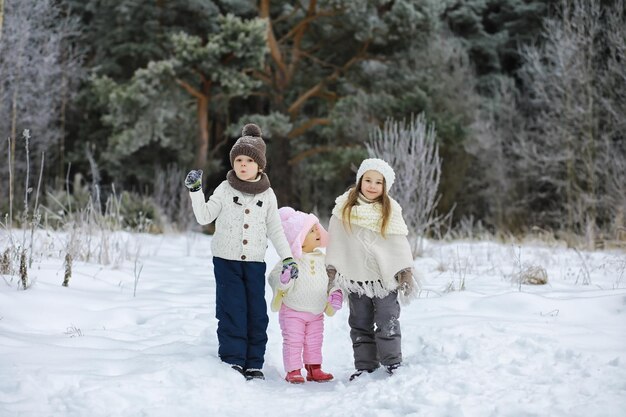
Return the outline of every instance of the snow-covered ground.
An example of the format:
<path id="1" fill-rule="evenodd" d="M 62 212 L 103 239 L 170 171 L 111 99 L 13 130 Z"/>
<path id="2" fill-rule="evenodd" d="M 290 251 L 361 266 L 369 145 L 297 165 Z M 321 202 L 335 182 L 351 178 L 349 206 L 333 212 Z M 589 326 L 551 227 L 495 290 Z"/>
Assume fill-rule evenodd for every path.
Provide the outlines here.
<path id="1" fill-rule="evenodd" d="M 210 237 L 196 234 L 159 236 L 124 234 L 117 237 L 132 257 L 114 267 L 76 261 L 69 287 L 63 287 L 63 234 L 39 234 L 34 264 L 28 273 L 33 285 L 27 290 L 18 290 L 18 278 L 5 275 L 0 280 L 0 417 L 37 416 L 218 416 L 222 417 L 263 416 L 402 416 L 611 417 L 626 416 L 626 255 L 623 251 L 581 252 L 540 243 L 522 245 L 481 242 L 427 242 L 425 256 L 414 263 L 425 284 L 420 297 L 401 311 L 404 365 L 392 378 L 381 371 L 348 383 L 353 367 L 346 307 L 325 322 L 324 369 L 335 374 L 335 382 L 290 385 L 283 381 L 281 337 L 276 314 L 270 312 L 269 342 L 266 357 L 266 380 L 249 382 L 218 361 L 214 309 L 215 286 L 210 259 Z M 546 269 L 550 283 L 540 286 L 518 285 L 514 275 L 529 264 Z M 270 268 L 278 259 L 272 248 L 266 257 Z M 0 235 L 0 254 L 6 246 L 6 235 Z M 267 286 L 265 297 L 269 301 L 271 292 Z"/>

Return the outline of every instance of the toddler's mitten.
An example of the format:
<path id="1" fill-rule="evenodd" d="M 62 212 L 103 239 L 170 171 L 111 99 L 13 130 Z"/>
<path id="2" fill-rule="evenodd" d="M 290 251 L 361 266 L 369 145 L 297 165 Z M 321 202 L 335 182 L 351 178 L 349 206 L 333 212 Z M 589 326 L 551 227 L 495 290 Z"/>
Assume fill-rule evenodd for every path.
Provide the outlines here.
<path id="1" fill-rule="evenodd" d="M 185 181 L 185 185 L 190 191 L 194 192 L 200 190 L 202 186 L 202 178 L 203 170 L 191 170 L 187 175 Z"/>
<path id="2" fill-rule="evenodd" d="M 279 279 L 282 284 L 286 284 L 290 281 L 291 277 L 291 268 L 286 268 L 288 269 L 284 269 L 280 275 Z"/>
<path id="3" fill-rule="evenodd" d="M 342 291 L 340 290 L 335 290 L 329 295 L 328 300 L 329 303 L 335 312 L 342 308 L 343 296 Z"/>
<path id="4" fill-rule="evenodd" d="M 282 274 L 289 270 L 289 278 L 292 279 L 297 279 L 298 275 L 298 266 L 294 259 L 290 257 L 289 258 L 285 258 L 282 262 L 282 267 L 281 280 L 282 278 Z"/>

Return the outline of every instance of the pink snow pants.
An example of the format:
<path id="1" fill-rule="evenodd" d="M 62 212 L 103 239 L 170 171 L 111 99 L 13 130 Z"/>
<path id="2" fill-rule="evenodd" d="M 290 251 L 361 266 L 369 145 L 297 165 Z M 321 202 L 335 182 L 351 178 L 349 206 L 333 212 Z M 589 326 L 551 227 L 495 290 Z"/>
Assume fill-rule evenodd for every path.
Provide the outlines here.
<path id="1" fill-rule="evenodd" d="M 279 312 L 279 323 L 282 331 L 283 341 L 283 359 L 285 371 L 288 372 L 295 370 L 302 369 L 304 360 L 304 364 L 322 364 L 322 349 L 324 322 L 323 313 L 317 314 L 297 311 L 290 308 L 283 304 Z"/>

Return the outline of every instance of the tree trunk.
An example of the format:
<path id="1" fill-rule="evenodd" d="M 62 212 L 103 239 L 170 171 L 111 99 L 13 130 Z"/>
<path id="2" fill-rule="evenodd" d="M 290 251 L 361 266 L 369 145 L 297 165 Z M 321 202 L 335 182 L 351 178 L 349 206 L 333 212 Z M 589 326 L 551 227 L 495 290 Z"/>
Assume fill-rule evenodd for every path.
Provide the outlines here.
<path id="1" fill-rule="evenodd" d="M 14 182 L 15 162 L 17 124 L 17 108 L 18 88 L 18 84 L 16 84 L 12 100 L 11 134 L 9 138 L 10 145 L 9 148 L 9 224 L 11 224 L 13 219 Z"/>
<path id="2" fill-rule="evenodd" d="M 197 148 L 194 163 L 194 169 L 206 169 L 208 151 L 209 147 L 209 114 L 210 92 L 208 83 L 205 83 L 203 95 L 197 99 L 197 117 L 198 125 Z"/>
<path id="3" fill-rule="evenodd" d="M 65 145 L 66 123 L 66 112 L 68 100 L 69 92 L 69 81 L 67 75 L 67 71 L 64 70 L 62 73 L 62 84 L 61 90 L 62 98 L 61 103 L 60 126 L 60 133 L 58 151 L 59 152 L 58 159 L 58 170 L 57 175 L 61 178 L 64 174 L 64 167 Z"/>
<path id="4" fill-rule="evenodd" d="M 2 39 L 3 28 L 4 10 L 4 0 L 0 0 L 0 42 Z M 1 84 L 0 86 L 0 97 L 2 97 L 2 90 L 3 86 Z M 2 194 L 2 189 L 0 188 L 0 197 Z M 0 187 L 3 185 L 0 182 Z"/>
<path id="5" fill-rule="evenodd" d="M 4 0 L 0 0 L 0 42 L 2 38 L 3 25 L 4 11 Z"/>
<path id="6" fill-rule="evenodd" d="M 268 145 L 269 153 L 267 168 L 269 178 L 273 189 L 277 197 L 279 207 L 286 206 L 296 206 L 298 202 L 296 197 L 298 186 L 297 182 L 292 185 L 293 171 L 292 167 L 288 162 L 290 158 L 290 143 L 287 137 L 272 137 L 271 141 Z"/>
<path id="7" fill-rule="evenodd" d="M 18 57 L 16 65 L 17 71 L 14 83 L 15 86 L 12 99 L 11 134 L 9 139 L 10 143 L 9 152 L 9 224 L 12 223 L 14 191 L 15 158 L 17 135 L 17 104 L 19 96 L 19 89 L 21 76 L 22 62 L 25 47 L 27 40 L 25 36 L 17 46 L 18 50 Z"/>

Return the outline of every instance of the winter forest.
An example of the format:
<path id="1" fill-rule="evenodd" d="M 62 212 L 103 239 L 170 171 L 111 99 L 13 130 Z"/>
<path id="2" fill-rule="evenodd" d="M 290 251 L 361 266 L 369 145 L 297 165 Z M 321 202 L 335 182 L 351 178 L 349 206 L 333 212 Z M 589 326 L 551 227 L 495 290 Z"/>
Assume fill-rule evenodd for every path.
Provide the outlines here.
<path id="1" fill-rule="evenodd" d="M 626 399 L 626 31 L 626 0 L 0 0 L 0 416 L 275 415 L 277 407 L 315 416 L 623 416 Z M 271 314 L 265 385 L 241 383 L 216 358 L 215 290 L 210 245 L 215 225 L 198 226 L 184 180 L 190 169 L 203 170 L 202 187 L 207 199 L 231 170 L 229 152 L 247 122 L 260 125 L 267 148 L 267 173 L 279 204 L 316 215 L 327 226 L 336 198 L 352 185 L 361 160 L 377 156 L 394 168 L 397 180 L 390 194 L 401 205 L 421 286 L 420 296 L 402 311 L 406 364 L 396 378 L 375 375 L 355 385 L 346 382 L 352 367 L 347 305 L 326 322 L 324 351 L 336 382 L 292 387 L 282 379 L 281 330 Z M 266 258 L 268 272 L 279 259 L 271 244 Z"/>
<path id="2" fill-rule="evenodd" d="M 318 2 L 242 1 L 139 1 L 5 0 L 0 3 L 0 129 L 1 135 L 0 208 L 15 226 L 28 222 L 37 199 L 39 214 L 51 224 L 90 205 L 104 212 L 110 199 L 119 199 L 126 228 L 148 221 L 152 230 L 186 229 L 189 223 L 181 181 L 188 169 L 203 169 L 208 192 L 220 183 L 229 167 L 227 155 L 243 124 L 251 120 L 261 126 L 268 144 L 268 173 L 281 205 L 290 205 L 326 217 L 335 196 L 352 183 L 354 166 L 368 154 L 366 145 L 387 123 L 407 127 L 417 116 L 432 131 L 440 163 L 430 216 L 446 220 L 429 224 L 428 235 L 438 237 L 456 230 L 518 235 L 540 230 L 593 247 L 598 242 L 624 240 L 626 196 L 625 83 L 626 30 L 623 0 L 322 1 Z M 412 158 L 399 145 L 395 156 Z M 25 207 L 25 188 L 32 189 Z"/>

